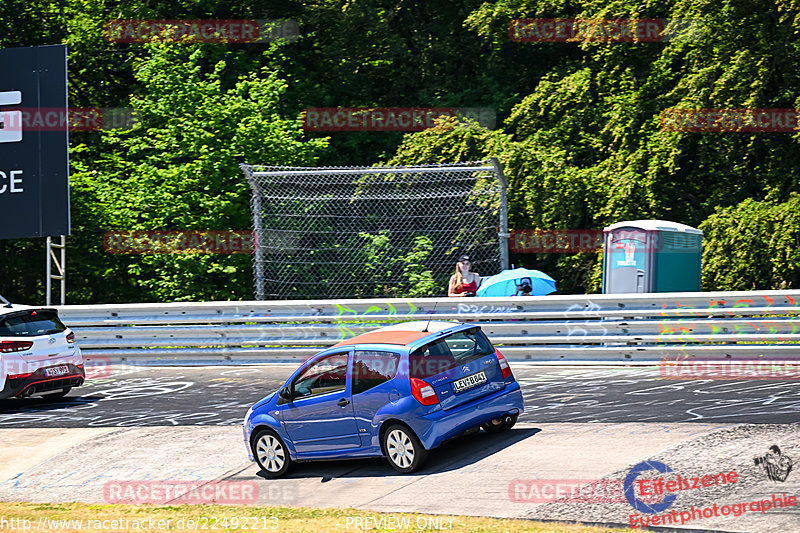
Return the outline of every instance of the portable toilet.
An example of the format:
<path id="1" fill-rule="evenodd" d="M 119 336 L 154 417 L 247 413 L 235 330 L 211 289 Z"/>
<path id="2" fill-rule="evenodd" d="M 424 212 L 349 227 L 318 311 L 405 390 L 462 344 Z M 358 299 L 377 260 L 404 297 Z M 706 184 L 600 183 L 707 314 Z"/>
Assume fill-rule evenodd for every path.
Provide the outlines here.
<path id="1" fill-rule="evenodd" d="M 702 231 L 680 223 L 658 220 L 637 220 L 617 223 L 604 228 L 603 281 L 603 293 L 631 293 L 699 291 L 701 286 Z"/>

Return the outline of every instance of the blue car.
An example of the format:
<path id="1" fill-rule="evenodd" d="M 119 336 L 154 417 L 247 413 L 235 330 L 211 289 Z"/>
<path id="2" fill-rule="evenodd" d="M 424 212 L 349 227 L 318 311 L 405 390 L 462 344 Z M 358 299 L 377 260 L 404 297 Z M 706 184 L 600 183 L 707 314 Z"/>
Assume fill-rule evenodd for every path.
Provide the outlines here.
<path id="1" fill-rule="evenodd" d="M 480 427 L 491 433 L 511 429 L 524 409 L 521 391 L 505 358 L 493 347 L 478 325 L 450 322 L 417 321 L 394 325 L 351 338 L 317 354 L 303 363 L 279 390 L 259 401 L 248 410 L 244 420 L 244 438 L 250 459 L 256 461 L 266 477 L 282 476 L 294 462 L 385 456 L 397 471 L 407 474 L 416 470 L 424 463 L 428 452 L 449 439 Z"/>

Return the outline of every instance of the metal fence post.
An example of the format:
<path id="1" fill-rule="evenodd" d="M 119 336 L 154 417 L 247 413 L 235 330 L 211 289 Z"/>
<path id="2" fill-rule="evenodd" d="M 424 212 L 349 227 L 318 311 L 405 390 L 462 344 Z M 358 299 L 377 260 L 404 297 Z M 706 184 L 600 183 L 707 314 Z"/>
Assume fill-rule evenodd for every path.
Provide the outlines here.
<path id="1" fill-rule="evenodd" d="M 241 164 L 240 167 L 245 175 L 251 187 L 251 209 L 253 217 L 255 244 L 253 265 L 254 285 L 254 295 L 256 300 L 266 300 L 264 264 L 264 259 L 265 247 L 261 245 L 265 242 L 264 237 L 264 230 L 262 212 L 262 192 L 259 183 L 254 179 L 251 167 L 245 164 Z"/>
<path id="2" fill-rule="evenodd" d="M 508 204 L 507 195 L 508 181 L 504 173 L 499 159 L 492 156 L 489 160 L 494 168 L 496 175 L 501 186 L 500 195 L 499 218 L 499 229 L 498 233 L 500 253 L 501 270 L 509 269 L 509 253 L 508 240 L 510 236 L 508 228 Z"/>

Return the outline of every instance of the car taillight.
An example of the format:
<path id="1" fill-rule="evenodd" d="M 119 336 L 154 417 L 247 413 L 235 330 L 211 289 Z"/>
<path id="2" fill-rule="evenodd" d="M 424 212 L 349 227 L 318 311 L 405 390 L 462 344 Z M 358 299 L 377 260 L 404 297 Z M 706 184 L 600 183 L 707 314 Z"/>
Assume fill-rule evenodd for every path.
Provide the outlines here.
<path id="1" fill-rule="evenodd" d="M 435 391 L 431 385 L 422 379 L 412 378 L 410 379 L 412 394 L 422 405 L 434 405 L 440 402 L 439 401 Z"/>
<path id="2" fill-rule="evenodd" d="M 23 351 L 30 349 L 32 346 L 33 342 L 29 341 L 0 341 L 0 352 L 5 353 L 9 353 Z"/>
<path id="3" fill-rule="evenodd" d="M 503 378 L 505 379 L 512 375 L 512 371 L 507 361 L 500 351 L 496 349 L 496 354 L 502 373 Z"/>
<path id="4" fill-rule="evenodd" d="M 71 332 L 66 335 L 66 339 L 68 343 L 74 343 L 75 341 L 75 336 L 74 332 Z"/>

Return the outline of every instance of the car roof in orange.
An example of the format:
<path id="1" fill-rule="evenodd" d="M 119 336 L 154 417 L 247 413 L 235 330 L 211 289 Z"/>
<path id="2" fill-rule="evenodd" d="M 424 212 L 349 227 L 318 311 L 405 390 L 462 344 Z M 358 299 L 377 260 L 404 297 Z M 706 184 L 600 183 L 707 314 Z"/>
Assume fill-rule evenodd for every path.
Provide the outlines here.
<path id="1" fill-rule="evenodd" d="M 430 332 L 396 330 L 379 330 L 362 334 L 343 341 L 335 345 L 336 347 L 357 344 L 380 344 L 407 345 L 432 334 Z"/>

